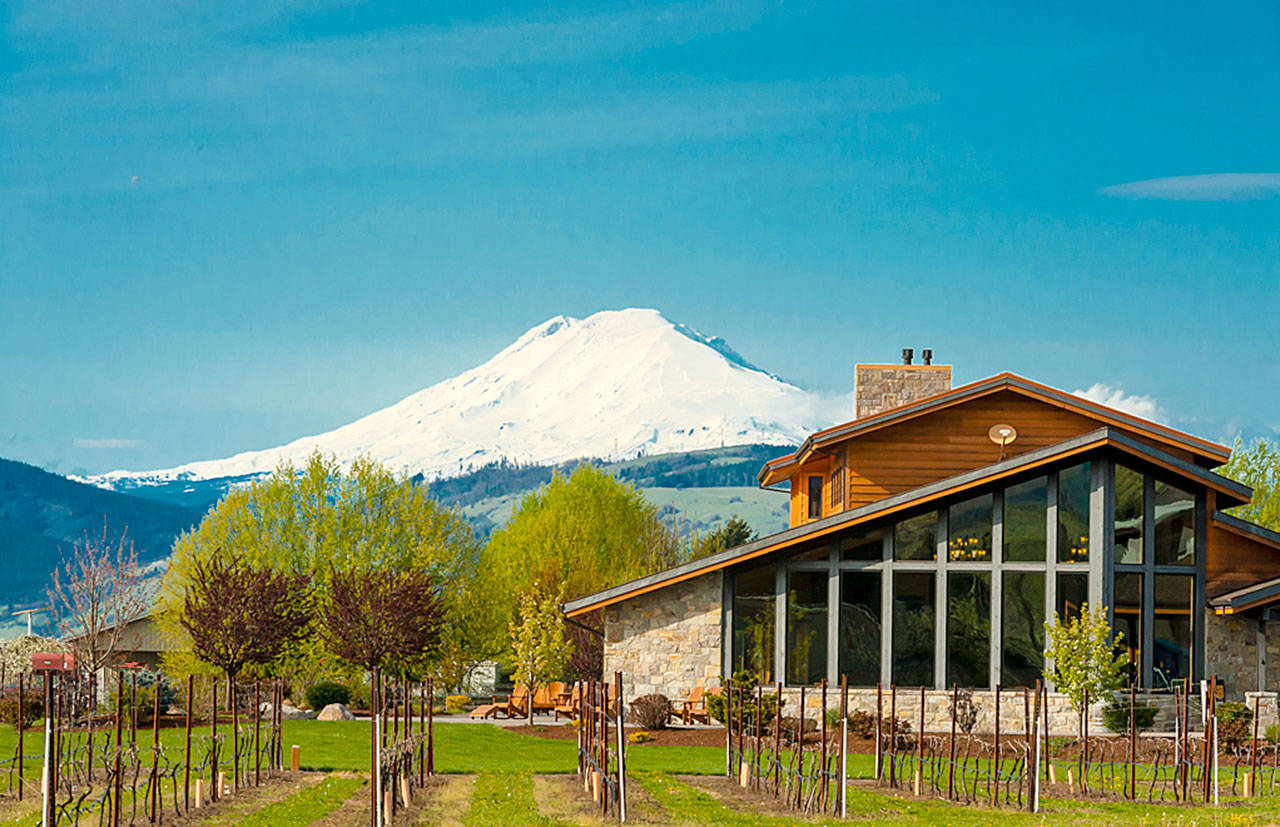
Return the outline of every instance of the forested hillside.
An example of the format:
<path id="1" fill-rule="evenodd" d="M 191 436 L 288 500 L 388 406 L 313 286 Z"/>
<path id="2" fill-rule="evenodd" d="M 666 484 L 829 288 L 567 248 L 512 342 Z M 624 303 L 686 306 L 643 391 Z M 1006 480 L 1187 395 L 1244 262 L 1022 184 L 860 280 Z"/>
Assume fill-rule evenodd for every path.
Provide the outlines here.
<path id="1" fill-rule="evenodd" d="M 0 580 L 0 606 L 18 607 L 39 599 L 55 565 L 68 553 L 74 541 L 87 533 L 101 536 L 104 524 L 112 537 L 127 529 L 143 564 L 166 558 L 175 537 L 198 521 L 204 511 L 116 493 L 73 481 L 20 462 L 0 459 L 0 553 L 4 575 Z"/>

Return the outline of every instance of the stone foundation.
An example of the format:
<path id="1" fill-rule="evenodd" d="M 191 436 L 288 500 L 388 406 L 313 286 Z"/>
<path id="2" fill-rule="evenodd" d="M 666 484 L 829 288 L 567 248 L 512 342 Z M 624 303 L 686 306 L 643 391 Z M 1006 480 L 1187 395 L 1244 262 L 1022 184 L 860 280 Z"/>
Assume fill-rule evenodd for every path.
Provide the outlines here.
<path id="1" fill-rule="evenodd" d="M 1258 624 L 1257 618 L 1242 616 L 1221 616 L 1207 610 L 1205 617 L 1206 627 L 1206 676 L 1216 675 L 1223 684 L 1227 700 L 1241 700 L 1247 693 L 1256 693 L 1261 688 L 1274 691 L 1280 681 L 1280 622 L 1265 623 L 1265 648 L 1263 660 L 1264 673 L 1260 685 L 1258 671 L 1257 632 Z"/>
<path id="2" fill-rule="evenodd" d="M 615 670 L 622 673 L 624 698 L 631 699 L 651 693 L 661 693 L 676 702 L 684 699 L 697 684 L 709 688 L 719 685 L 721 668 L 722 574 L 713 572 L 607 607 L 604 611 L 604 674 L 611 677 Z"/>

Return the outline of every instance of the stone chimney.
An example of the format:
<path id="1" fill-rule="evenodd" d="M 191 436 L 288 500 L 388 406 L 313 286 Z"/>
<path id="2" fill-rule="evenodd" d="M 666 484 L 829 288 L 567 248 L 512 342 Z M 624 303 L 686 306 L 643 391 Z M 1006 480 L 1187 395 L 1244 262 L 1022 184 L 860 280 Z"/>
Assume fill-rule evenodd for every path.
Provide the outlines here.
<path id="1" fill-rule="evenodd" d="M 902 365 L 861 364 L 855 365 L 854 410 L 855 419 L 860 419 L 951 390 L 951 365 L 932 365 L 932 350 L 922 350 L 924 364 L 912 365 L 913 355 L 912 349 L 904 349 Z"/>

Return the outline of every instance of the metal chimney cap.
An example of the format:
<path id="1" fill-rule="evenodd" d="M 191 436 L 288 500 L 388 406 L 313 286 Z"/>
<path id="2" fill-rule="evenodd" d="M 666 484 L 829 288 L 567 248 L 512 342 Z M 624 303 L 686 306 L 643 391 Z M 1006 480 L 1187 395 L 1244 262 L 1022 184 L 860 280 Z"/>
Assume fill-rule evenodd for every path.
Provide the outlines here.
<path id="1" fill-rule="evenodd" d="M 903 348 L 902 353 L 903 365 L 911 365 L 912 363 L 914 352 L 912 348 Z"/>
<path id="2" fill-rule="evenodd" d="M 932 365 L 933 351 L 934 350 L 926 348 L 921 350 L 922 360 L 922 364 L 927 365 Z"/>

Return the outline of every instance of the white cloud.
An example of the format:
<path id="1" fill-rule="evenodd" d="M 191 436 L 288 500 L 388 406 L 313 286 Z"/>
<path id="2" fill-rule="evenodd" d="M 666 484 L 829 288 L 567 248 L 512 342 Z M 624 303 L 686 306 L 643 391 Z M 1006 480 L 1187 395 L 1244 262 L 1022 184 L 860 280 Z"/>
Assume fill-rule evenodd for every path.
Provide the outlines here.
<path id="1" fill-rule="evenodd" d="M 1075 395 L 1144 419 L 1162 422 L 1166 420 L 1166 414 L 1155 399 L 1150 396 L 1125 393 L 1121 388 L 1102 383 L 1095 383 L 1087 389 L 1072 391 Z"/>
<path id="2" fill-rule="evenodd" d="M 1123 198 L 1183 201 L 1248 201 L 1280 196 L 1280 173 L 1219 173 L 1212 174 L 1179 176 L 1144 180 L 1103 187 L 1099 190 L 1100 194 Z"/>
<path id="3" fill-rule="evenodd" d="M 119 438 L 74 438 L 73 443 L 74 448 L 89 449 L 105 449 L 114 450 L 139 448 L 145 444 L 142 440 Z"/>

